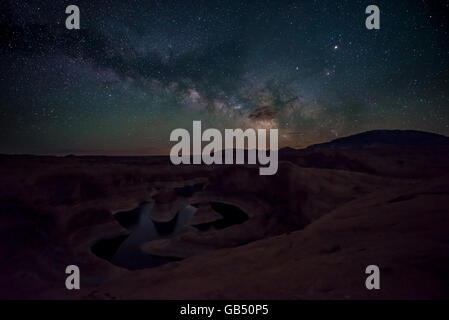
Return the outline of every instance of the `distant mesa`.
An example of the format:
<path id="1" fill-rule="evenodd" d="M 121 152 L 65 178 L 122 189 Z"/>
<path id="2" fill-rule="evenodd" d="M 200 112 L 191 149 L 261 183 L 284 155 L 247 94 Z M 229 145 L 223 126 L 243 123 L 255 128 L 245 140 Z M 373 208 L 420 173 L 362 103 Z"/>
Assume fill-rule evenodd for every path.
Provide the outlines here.
<path id="1" fill-rule="evenodd" d="M 296 149 L 291 147 L 284 147 L 280 149 L 279 150 L 279 154 L 281 155 L 290 153 L 298 151 L 300 149 Z"/>
<path id="2" fill-rule="evenodd" d="M 363 149 L 386 148 L 424 148 L 449 147 L 449 137 L 438 134 L 420 131 L 410 130 L 373 130 L 346 137 L 340 138 L 324 143 L 312 145 L 306 149 L 315 151 L 329 149 Z"/>

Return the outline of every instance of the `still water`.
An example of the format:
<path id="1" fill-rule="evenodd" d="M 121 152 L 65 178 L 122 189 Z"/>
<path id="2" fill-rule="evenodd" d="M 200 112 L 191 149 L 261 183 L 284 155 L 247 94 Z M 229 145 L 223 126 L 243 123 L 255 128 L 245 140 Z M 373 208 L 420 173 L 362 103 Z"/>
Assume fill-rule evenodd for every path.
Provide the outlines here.
<path id="1" fill-rule="evenodd" d="M 134 210 L 127 212 L 116 213 L 116 217 L 119 222 L 130 231 L 130 235 L 123 240 L 116 251 L 109 260 L 114 264 L 132 270 L 137 269 L 154 267 L 175 260 L 175 259 L 167 257 L 168 258 L 154 256 L 146 254 L 140 249 L 141 245 L 149 241 L 172 237 L 183 232 L 192 231 L 197 231 L 194 227 L 187 226 L 187 222 L 197 209 L 192 206 L 188 206 L 179 211 L 175 219 L 171 222 L 167 224 L 161 225 L 155 223 L 148 217 L 153 208 L 154 202 L 150 203 L 146 203 Z"/>
<path id="2" fill-rule="evenodd" d="M 141 250 L 141 246 L 145 243 L 155 240 L 173 237 L 184 232 L 202 232 L 212 229 L 223 229 L 235 224 L 239 224 L 246 221 L 249 217 L 239 208 L 232 205 L 216 202 L 210 202 L 212 209 L 221 215 L 222 219 L 208 223 L 192 226 L 187 223 L 197 210 L 198 204 L 194 205 L 189 205 L 180 210 L 172 221 L 162 224 L 153 222 L 150 218 L 150 213 L 154 209 L 154 202 L 143 204 L 134 210 L 118 213 L 114 216 L 121 225 L 130 231 L 130 235 L 121 235 L 111 239 L 103 239 L 96 243 L 92 248 L 93 253 L 100 257 L 109 261 L 114 264 L 131 270 L 155 267 L 171 261 L 180 260 L 172 257 L 163 257 L 146 254 Z"/>

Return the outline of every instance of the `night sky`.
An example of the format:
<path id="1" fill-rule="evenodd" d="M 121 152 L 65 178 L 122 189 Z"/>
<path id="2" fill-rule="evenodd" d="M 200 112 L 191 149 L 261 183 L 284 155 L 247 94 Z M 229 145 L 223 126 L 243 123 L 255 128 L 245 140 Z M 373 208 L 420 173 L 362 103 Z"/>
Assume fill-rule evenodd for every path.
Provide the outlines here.
<path id="1" fill-rule="evenodd" d="M 167 154 L 173 144 L 168 140 L 171 130 L 181 127 L 191 130 L 193 120 L 203 120 L 203 128 L 279 128 L 279 146 L 301 147 L 372 129 L 411 129 L 428 131 L 449 135 L 449 1 L 358 1 L 354 0 L 312 1 L 167 1 L 54 1 L 3 0 L 0 6 L 1 29 L 0 48 L 0 153 L 65 154 Z M 79 5 L 81 15 L 81 30 L 65 29 L 65 7 L 71 4 Z M 365 9 L 370 3 L 380 7 L 380 30 L 367 30 Z"/>

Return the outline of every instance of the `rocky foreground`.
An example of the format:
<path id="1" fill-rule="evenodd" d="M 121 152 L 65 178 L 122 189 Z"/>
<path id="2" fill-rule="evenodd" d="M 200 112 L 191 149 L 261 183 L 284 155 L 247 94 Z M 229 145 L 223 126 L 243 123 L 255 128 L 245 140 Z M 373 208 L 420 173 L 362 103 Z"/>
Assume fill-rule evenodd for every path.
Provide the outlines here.
<path id="1" fill-rule="evenodd" d="M 0 156 L 0 294 L 0 298 L 47 299 L 358 299 L 416 299 L 449 298 L 449 150 L 445 139 L 439 146 L 395 146 L 375 145 L 368 148 L 352 147 L 345 142 L 344 148 L 322 146 L 303 150 L 285 149 L 280 152 L 279 172 L 273 176 L 259 176 L 257 166 L 171 166 L 166 158 L 147 157 L 137 158 Z M 201 190 L 187 197 L 186 204 L 204 201 L 221 201 L 236 205 L 248 214 L 248 221 L 225 228 L 187 233 L 169 239 L 146 243 L 141 249 L 148 254 L 175 257 L 182 260 L 168 263 L 158 267 L 132 271 L 118 267 L 94 254 L 91 247 L 100 240 L 130 233 L 113 216 L 118 212 L 132 209 L 146 201 L 154 201 L 171 212 L 178 188 L 200 183 L 205 184 Z M 379 265 L 381 272 L 381 290 L 368 291 L 365 287 L 365 267 L 372 264 Z M 68 291 L 65 287 L 65 267 L 71 264 L 79 266 L 81 273 L 81 290 Z M 214 213 L 205 205 L 195 219 L 202 222 L 214 219 Z"/>

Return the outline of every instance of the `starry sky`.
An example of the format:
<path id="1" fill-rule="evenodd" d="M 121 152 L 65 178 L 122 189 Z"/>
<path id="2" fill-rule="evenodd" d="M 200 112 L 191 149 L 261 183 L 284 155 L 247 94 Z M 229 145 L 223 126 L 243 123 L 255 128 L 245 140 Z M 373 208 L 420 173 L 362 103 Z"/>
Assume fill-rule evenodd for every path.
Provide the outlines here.
<path id="1" fill-rule="evenodd" d="M 408 1 L 359 0 L 307 1 L 231 1 L 198 0 L 192 1 L 83 1 L 39 1 L 5 0 L 0 5 L 0 153 L 61 154 L 167 154 L 173 144 L 169 139 L 170 131 L 180 127 L 191 130 L 193 120 L 202 120 L 204 128 L 279 128 L 279 146 L 301 147 L 372 129 L 411 129 L 428 131 L 449 135 L 449 1 L 412 0 Z M 71 4 L 79 5 L 82 29 L 69 31 L 65 27 L 65 7 Z M 380 30 L 367 30 L 365 8 L 374 3 L 380 8 Z"/>

